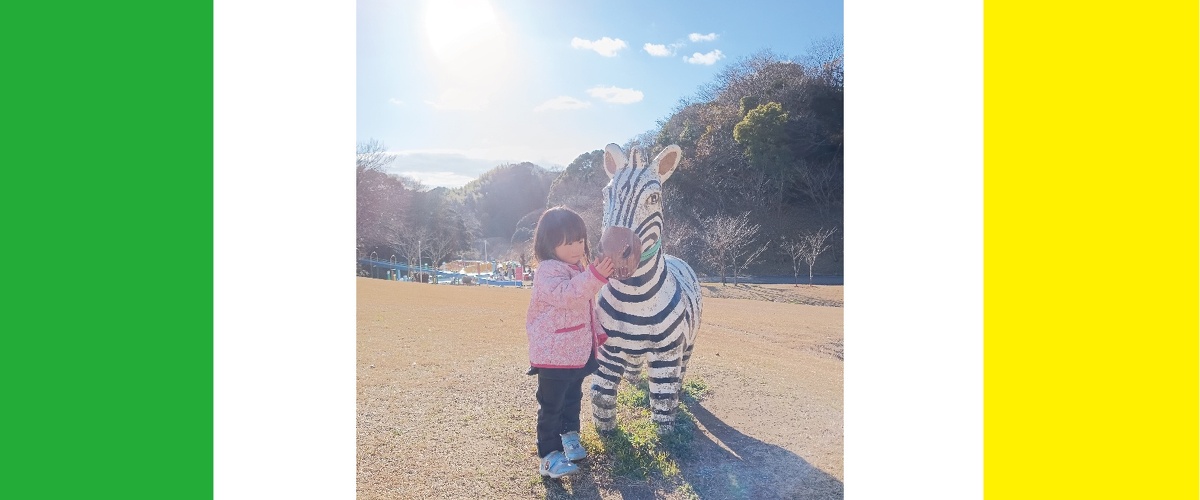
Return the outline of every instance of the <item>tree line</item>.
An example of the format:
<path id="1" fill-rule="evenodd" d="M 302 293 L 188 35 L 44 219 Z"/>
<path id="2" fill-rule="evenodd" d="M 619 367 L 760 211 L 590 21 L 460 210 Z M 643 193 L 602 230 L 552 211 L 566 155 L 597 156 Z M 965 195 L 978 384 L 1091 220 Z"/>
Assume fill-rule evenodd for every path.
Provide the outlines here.
<path id="1" fill-rule="evenodd" d="M 843 59 L 840 40 L 820 41 L 804 58 L 785 58 L 765 51 L 731 65 L 693 96 L 680 101 L 671 114 L 650 130 L 626 141 L 623 149 L 641 148 L 649 159 L 671 143 L 683 149 L 683 160 L 664 188 L 664 249 L 690 262 L 700 272 L 725 280 L 748 274 L 812 274 L 842 274 L 843 149 Z M 415 180 L 386 172 L 390 158 L 383 144 L 371 141 L 358 145 L 357 246 L 360 257 L 369 254 L 411 262 L 439 263 L 459 258 L 529 262 L 534 224 L 544 208 L 563 204 L 579 212 L 587 222 L 593 249 L 598 247 L 602 206 L 601 189 L 608 181 L 600 149 L 581 154 L 559 173 L 528 163 L 500 165 L 459 189 L 428 189 Z"/>

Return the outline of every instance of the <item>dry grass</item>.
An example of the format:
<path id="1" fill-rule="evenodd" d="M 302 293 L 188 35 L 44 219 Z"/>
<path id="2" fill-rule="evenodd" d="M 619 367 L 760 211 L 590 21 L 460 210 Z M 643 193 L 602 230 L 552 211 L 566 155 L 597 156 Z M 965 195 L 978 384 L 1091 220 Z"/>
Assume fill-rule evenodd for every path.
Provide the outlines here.
<path id="1" fill-rule="evenodd" d="M 644 477 L 616 472 L 618 464 L 592 430 L 586 398 L 582 414 L 584 441 L 594 456 L 582 465 L 583 474 L 562 480 L 544 480 L 536 474 L 534 377 L 524 375 L 527 364 L 524 318 L 529 289 L 433 285 L 358 278 L 357 494 L 361 498 L 842 498 L 842 287 L 774 285 L 707 285 L 703 322 L 687 378 L 706 383 L 708 390 L 703 400 L 684 406 L 695 422 L 691 443 L 660 458 L 678 469 L 673 473 L 653 472 Z M 632 410 L 622 413 L 621 428 L 635 432 L 640 421 Z"/>
<path id="2" fill-rule="evenodd" d="M 777 302 L 836 307 L 842 307 L 843 293 L 843 286 L 807 285 L 808 284 L 794 285 L 768 284 L 767 285 L 704 283 L 702 287 L 704 297 L 750 299 Z"/>

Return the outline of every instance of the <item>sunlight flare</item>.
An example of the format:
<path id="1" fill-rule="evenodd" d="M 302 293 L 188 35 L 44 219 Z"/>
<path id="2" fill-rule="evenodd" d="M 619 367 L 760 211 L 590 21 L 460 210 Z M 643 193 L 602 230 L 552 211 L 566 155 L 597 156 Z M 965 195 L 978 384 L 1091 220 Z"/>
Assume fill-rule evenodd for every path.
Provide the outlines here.
<path id="1" fill-rule="evenodd" d="M 426 38 L 430 52 L 445 76 L 458 81 L 476 78 L 480 75 L 497 74 L 506 64 L 509 52 L 506 35 L 499 15 L 488 0 L 460 0 L 456 1 L 431 1 L 426 4 L 424 23 Z"/>

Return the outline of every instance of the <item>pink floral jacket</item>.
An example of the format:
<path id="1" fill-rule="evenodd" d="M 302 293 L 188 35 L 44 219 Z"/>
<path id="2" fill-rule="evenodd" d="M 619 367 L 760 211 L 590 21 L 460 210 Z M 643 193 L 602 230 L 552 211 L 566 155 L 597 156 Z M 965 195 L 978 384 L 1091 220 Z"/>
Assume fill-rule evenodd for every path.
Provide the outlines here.
<path id="1" fill-rule="evenodd" d="M 584 367 L 589 357 L 607 338 L 600 324 L 595 302 L 597 293 L 608 281 L 591 266 L 585 269 L 556 260 L 547 260 L 540 263 L 535 275 L 530 303 L 527 314 L 527 329 L 530 363 L 533 367 L 566 369 Z"/>

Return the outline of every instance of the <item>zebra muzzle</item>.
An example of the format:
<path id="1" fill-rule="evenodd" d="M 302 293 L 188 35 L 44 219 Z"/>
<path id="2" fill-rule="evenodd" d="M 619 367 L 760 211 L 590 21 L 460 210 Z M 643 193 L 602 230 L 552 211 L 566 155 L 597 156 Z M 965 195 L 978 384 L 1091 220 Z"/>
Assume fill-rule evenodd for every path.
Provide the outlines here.
<path id="1" fill-rule="evenodd" d="M 600 258 L 610 257 L 614 265 L 614 269 L 611 277 L 620 280 L 628 278 L 637 270 L 641 256 L 641 242 L 637 234 L 628 228 L 612 226 L 605 229 L 601 237 L 600 246 Z"/>

